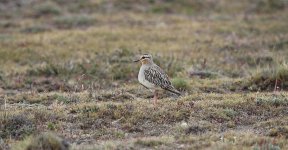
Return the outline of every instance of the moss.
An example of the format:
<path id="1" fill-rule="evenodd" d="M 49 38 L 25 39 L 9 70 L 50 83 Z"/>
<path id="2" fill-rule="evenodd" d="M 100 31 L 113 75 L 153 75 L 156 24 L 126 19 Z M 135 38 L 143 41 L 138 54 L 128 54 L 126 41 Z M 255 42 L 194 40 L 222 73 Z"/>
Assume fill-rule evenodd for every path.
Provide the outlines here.
<path id="1" fill-rule="evenodd" d="M 187 79 L 181 78 L 173 78 L 172 81 L 172 85 L 177 89 L 181 90 L 182 91 L 186 91 L 190 89 L 189 83 L 188 83 Z"/>
<path id="2" fill-rule="evenodd" d="M 224 109 L 223 111 L 225 114 L 227 116 L 231 118 L 235 118 L 237 115 L 238 114 L 237 111 L 236 111 L 232 109 L 226 108 L 228 109 Z"/>

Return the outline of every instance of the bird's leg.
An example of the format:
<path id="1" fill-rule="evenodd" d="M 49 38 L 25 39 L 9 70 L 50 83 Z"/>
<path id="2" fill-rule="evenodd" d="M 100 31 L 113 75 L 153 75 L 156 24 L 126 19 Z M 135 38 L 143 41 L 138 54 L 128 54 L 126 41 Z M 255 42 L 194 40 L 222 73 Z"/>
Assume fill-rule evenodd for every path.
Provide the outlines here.
<path id="1" fill-rule="evenodd" d="M 154 92 L 154 99 L 153 97 L 154 101 L 154 106 L 158 105 L 157 104 L 158 95 L 158 91 L 156 89 Z"/>

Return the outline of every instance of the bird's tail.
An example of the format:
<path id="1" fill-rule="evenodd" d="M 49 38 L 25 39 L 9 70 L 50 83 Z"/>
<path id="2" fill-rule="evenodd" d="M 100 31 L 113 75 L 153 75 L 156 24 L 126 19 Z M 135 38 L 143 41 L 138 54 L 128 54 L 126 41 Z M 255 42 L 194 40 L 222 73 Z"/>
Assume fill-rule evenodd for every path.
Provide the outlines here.
<path id="1" fill-rule="evenodd" d="M 175 89 L 177 88 L 172 87 L 170 88 L 166 88 L 166 90 L 177 95 L 178 96 L 182 95 L 181 94 L 178 90 Z"/>

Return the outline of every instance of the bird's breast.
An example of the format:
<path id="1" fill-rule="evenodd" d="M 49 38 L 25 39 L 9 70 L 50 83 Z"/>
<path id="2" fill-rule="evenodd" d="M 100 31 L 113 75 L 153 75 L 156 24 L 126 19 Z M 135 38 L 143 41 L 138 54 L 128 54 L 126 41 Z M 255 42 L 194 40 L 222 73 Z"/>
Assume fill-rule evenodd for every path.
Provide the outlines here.
<path id="1" fill-rule="evenodd" d="M 150 89 L 156 88 L 154 87 L 156 86 L 152 83 L 145 79 L 145 75 L 144 72 L 146 68 L 145 68 L 143 65 L 140 69 L 138 76 L 138 81 L 146 87 Z"/>

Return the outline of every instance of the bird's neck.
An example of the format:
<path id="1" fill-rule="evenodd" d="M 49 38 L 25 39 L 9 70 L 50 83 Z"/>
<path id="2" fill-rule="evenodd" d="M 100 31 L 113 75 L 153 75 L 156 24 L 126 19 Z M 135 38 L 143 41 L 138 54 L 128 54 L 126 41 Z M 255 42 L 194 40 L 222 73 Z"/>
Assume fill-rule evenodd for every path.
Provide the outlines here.
<path id="1" fill-rule="evenodd" d="M 148 60 L 143 60 L 141 61 L 142 65 L 152 65 L 154 63 Z"/>

